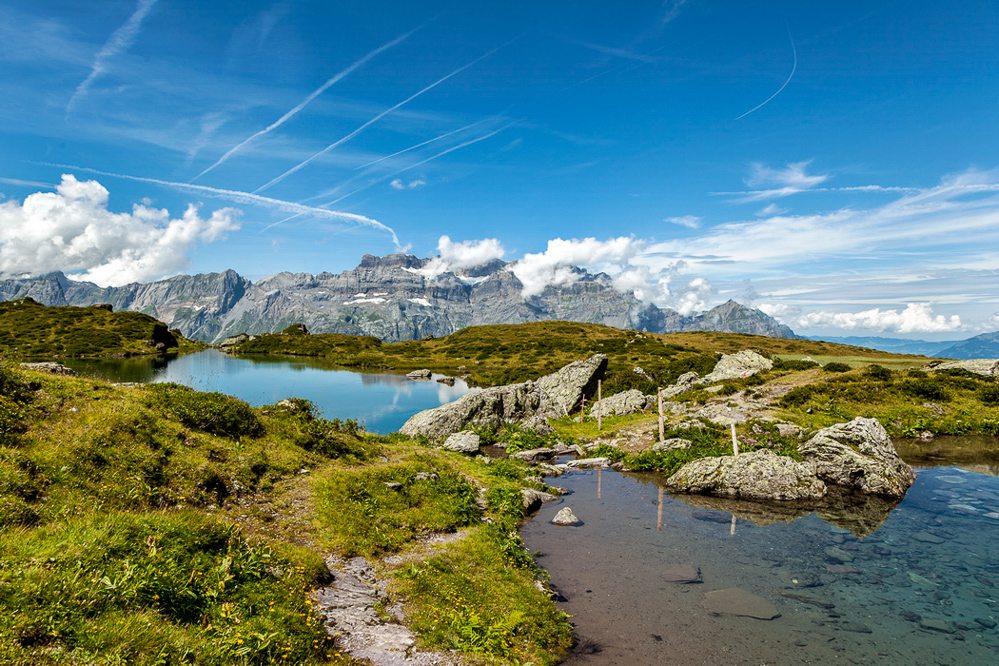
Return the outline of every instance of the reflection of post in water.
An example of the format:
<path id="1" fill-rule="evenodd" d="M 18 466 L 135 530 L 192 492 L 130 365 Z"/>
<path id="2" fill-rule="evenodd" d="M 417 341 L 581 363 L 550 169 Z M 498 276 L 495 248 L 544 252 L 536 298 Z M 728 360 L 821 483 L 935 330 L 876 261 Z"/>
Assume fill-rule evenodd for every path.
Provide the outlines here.
<path id="1" fill-rule="evenodd" d="M 598 495 L 598 499 L 601 499 L 602 489 L 602 468 L 598 468 L 598 483 L 597 487 Z"/>
<path id="2" fill-rule="evenodd" d="M 735 535 L 736 525 L 736 518 L 735 514 L 732 514 L 730 530 L 730 536 L 734 536 Z"/>
<path id="3" fill-rule="evenodd" d="M 657 530 L 661 532 L 662 530 L 663 507 L 664 497 L 664 490 L 662 486 L 658 486 L 658 503 Z"/>

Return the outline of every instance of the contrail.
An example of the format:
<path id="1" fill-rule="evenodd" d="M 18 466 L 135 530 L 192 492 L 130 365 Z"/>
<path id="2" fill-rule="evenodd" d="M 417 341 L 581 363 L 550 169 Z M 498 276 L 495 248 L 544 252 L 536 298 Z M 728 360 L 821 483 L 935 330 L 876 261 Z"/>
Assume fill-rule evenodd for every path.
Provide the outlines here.
<path id="1" fill-rule="evenodd" d="M 418 144 L 409 147 L 359 166 L 354 168 L 356 170 L 363 169 L 391 158 L 419 148 L 472 128 L 491 118 L 487 118 L 448 132 Z"/>
<path id="2" fill-rule="evenodd" d="M 481 137 L 467 141 L 463 143 L 447 149 L 412 165 L 403 168 L 381 178 L 377 179 L 334 200 L 321 204 L 323 206 L 333 205 L 345 199 L 388 179 L 452 152 L 489 138 L 516 124 L 517 123 L 511 123 Z"/>
<path id="3" fill-rule="evenodd" d="M 71 111 L 76 101 L 88 91 L 92 83 L 107 70 L 107 62 L 115 56 L 128 50 L 134 42 L 141 27 L 142 22 L 158 0 L 139 0 L 136 9 L 127 21 L 113 33 L 109 39 L 95 56 L 90 74 L 79 84 L 69 102 L 66 109 L 67 114 Z"/>
<path id="4" fill-rule="evenodd" d="M 91 168 L 64 164 L 46 164 L 50 166 L 78 170 L 105 176 L 159 185 L 182 191 L 206 194 L 238 203 L 261 206 L 302 215 L 309 215 L 367 226 L 390 233 L 393 242 L 397 248 L 402 247 L 394 230 L 381 222 L 361 215 L 308 206 L 292 202 L 261 196 L 257 194 L 171 181 L 106 172 Z"/>
<path id="5" fill-rule="evenodd" d="M 254 193 L 260 192 L 272 186 L 301 169 L 314 160 L 334 149 L 358 135 L 365 129 L 390 113 L 396 110 L 418 97 L 465 70 L 469 68 L 520 38 L 520 36 L 494 49 L 427 86 L 416 93 L 379 114 L 347 135 L 260 187 L 256 189 Z"/>
<path id="6" fill-rule="evenodd" d="M 789 30 L 788 28 L 788 33 L 791 44 L 793 56 L 793 64 L 792 69 L 787 79 L 781 87 L 772 95 L 760 104 L 741 115 L 734 119 L 738 120 L 752 113 L 765 105 L 779 94 L 788 84 L 791 80 L 796 69 L 797 63 L 796 50 Z"/>
<path id="7" fill-rule="evenodd" d="M 356 70 L 381 53 L 397 45 L 419 30 L 421 26 L 404 34 L 374 50 L 352 64 L 348 67 L 329 79 L 321 86 L 314 91 L 296 106 L 266 128 L 257 132 L 229 150 L 213 164 L 192 178 L 190 182 L 196 180 L 221 164 L 247 144 L 279 127 L 301 111 L 304 107 L 329 88 Z"/>

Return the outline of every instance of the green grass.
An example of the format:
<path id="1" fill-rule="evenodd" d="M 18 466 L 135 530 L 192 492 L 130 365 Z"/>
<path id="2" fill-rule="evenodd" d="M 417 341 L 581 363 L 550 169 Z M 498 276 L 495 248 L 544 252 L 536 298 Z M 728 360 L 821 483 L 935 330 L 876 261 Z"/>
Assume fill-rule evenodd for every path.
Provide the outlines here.
<path id="1" fill-rule="evenodd" d="M 29 298 L 0 302 L 0 358 L 31 359 L 61 357 L 130 356 L 194 350 L 205 347 L 200 343 L 187 340 L 168 330 L 166 325 L 147 315 L 135 312 L 113 312 L 100 306 L 80 307 L 47 307 Z"/>
<path id="2" fill-rule="evenodd" d="M 513 460 L 489 465 L 452 453 L 423 448 L 405 438 L 366 434 L 356 423 L 319 418 L 309 401 L 294 399 L 257 409 L 234 398 L 167 384 L 130 388 L 77 377 L 64 377 L 0 366 L 0 525 L 0 664 L 297 664 L 352 663 L 325 634 L 308 595 L 329 578 L 321 554 L 364 554 L 377 564 L 382 554 L 403 552 L 417 568 L 435 552 L 417 558 L 422 537 L 462 530 L 469 538 L 435 556 L 476 563 L 477 570 L 460 570 L 468 604 L 480 614 L 463 625 L 464 639 L 447 645 L 495 663 L 517 663 L 517 655 L 530 654 L 535 663 L 553 663 L 567 644 L 569 624 L 534 586 L 536 573 L 515 532 L 521 514 L 512 515 L 509 501 L 479 509 L 478 496 L 518 498 L 527 469 Z M 398 592 L 416 615 L 439 606 L 438 590 L 458 585 L 455 571 L 433 565 L 419 579 L 426 588 Z M 511 638 L 493 641 L 494 618 L 516 617 Z M 428 646 L 441 644 L 425 624 L 416 624 Z M 391 578 L 399 573 L 382 563 Z"/>

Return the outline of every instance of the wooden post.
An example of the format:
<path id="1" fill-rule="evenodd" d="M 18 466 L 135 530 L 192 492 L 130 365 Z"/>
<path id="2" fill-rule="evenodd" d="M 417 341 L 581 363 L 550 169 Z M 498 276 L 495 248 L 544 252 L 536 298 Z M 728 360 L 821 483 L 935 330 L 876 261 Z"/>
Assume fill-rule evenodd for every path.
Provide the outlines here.
<path id="1" fill-rule="evenodd" d="M 739 447 L 737 438 L 736 433 L 735 425 L 733 422 L 731 425 L 731 433 L 733 452 L 733 456 L 739 456 Z"/>
<path id="2" fill-rule="evenodd" d="M 657 527 L 658 531 L 662 532 L 663 503 L 664 501 L 664 490 L 662 486 L 658 486 L 658 508 Z"/>
<path id="3" fill-rule="evenodd" d="M 602 380 L 598 380 L 598 387 L 597 412 L 597 419 L 598 431 L 602 429 L 601 407 L 602 401 Z"/>
<path id="4" fill-rule="evenodd" d="M 660 386 L 657 391 L 658 397 L 658 416 L 659 438 L 660 443 L 664 441 L 664 404 L 662 390 Z"/>

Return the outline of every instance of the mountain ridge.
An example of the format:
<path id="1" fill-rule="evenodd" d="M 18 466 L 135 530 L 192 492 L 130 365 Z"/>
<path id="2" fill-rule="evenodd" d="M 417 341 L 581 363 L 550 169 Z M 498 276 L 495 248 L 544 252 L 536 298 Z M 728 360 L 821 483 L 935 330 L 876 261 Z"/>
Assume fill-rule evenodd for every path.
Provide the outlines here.
<path id="1" fill-rule="evenodd" d="M 356 268 L 338 273 L 323 272 L 318 274 L 283 272 L 252 282 L 231 269 L 218 273 L 176 276 L 155 282 L 106 287 L 70 279 L 60 271 L 37 277 L 0 280 L 0 301 L 28 296 L 45 305 L 89 305 L 108 302 L 117 310 L 139 311 L 157 318 L 191 338 L 213 343 L 238 333 L 273 333 L 302 322 L 313 332 L 372 335 L 388 342 L 442 336 L 473 325 L 552 320 L 586 322 L 659 333 L 710 330 L 797 339 L 795 332 L 762 312 L 731 301 L 699 314 L 687 315 L 641 302 L 633 295 L 614 290 L 609 276 L 573 267 L 575 283 L 547 287 L 537 296 L 522 297 L 523 285 L 504 261 L 496 260 L 461 271 L 438 271 L 433 259 L 422 259 L 408 253 L 383 256 L 364 255 Z"/>

